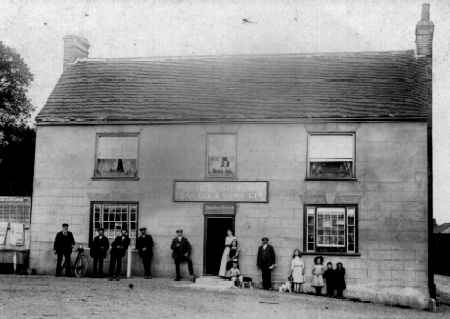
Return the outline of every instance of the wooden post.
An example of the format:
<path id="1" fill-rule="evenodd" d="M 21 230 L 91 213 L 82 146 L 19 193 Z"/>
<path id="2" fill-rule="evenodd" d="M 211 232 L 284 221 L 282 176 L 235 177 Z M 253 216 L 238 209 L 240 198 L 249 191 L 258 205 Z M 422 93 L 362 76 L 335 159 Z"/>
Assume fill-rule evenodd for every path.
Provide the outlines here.
<path id="1" fill-rule="evenodd" d="M 132 254 L 131 249 L 130 247 L 127 251 L 127 268 L 126 277 L 129 278 L 131 277 L 131 270 L 132 258 Z"/>

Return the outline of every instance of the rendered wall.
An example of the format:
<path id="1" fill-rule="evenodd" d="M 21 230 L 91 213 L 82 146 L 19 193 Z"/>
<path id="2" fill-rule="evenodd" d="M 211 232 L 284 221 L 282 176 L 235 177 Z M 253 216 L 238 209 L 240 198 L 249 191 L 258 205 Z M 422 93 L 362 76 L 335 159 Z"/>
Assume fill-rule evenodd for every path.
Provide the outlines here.
<path id="1" fill-rule="evenodd" d="M 291 253 L 297 247 L 303 250 L 303 204 L 351 203 L 358 205 L 359 243 L 360 256 L 325 256 L 326 261 L 343 262 L 347 270 L 347 295 L 369 300 L 422 307 L 426 306 L 428 294 L 427 282 L 427 178 L 426 123 L 359 123 L 353 124 L 263 124 L 219 125 L 104 126 L 39 126 L 37 132 L 36 162 L 32 214 L 32 233 L 31 264 L 40 273 L 54 273 L 55 258 L 51 249 L 54 237 L 63 222 L 69 222 L 77 242 L 87 244 L 89 236 L 90 201 L 139 201 L 139 226 L 145 226 L 155 239 L 154 276 L 173 276 L 174 268 L 169 247 L 176 228 L 182 228 L 194 247 L 193 258 L 196 272 L 201 274 L 203 267 L 203 203 L 174 203 L 171 198 L 174 179 L 205 179 L 206 133 L 237 133 L 237 172 L 239 180 L 267 180 L 270 184 L 269 204 L 241 203 L 237 205 L 236 220 L 236 232 L 242 249 L 241 270 L 259 281 L 260 276 L 256 268 L 256 252 L 261 236 L 268 236 L 277 252 L 277 267 L 274 272 L 274 281 L 286 281 Z M 305 181 L 307 136 L 307 131 L 356 131 L 356 181 Z M 93 180 L 96 133 L 103 132 L 140 132 L 139 181 L 105 181 Z M 313 256 L 304 256 L 309 282 Z M 141 264 L 136 264 L 135 273 L 141 272 Z"/>

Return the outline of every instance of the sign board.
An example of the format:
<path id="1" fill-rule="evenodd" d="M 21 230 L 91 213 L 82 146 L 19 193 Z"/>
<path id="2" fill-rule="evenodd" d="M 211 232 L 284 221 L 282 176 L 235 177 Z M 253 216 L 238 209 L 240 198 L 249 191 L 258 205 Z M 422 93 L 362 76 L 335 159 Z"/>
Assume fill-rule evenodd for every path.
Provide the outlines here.
<path id="1" fill-rule="evenodd" d="M 174 184 L 173 197 L 175 202 L 240 202 L 263 203 L 268 203 L 268 181 L 175 181 Z"/>

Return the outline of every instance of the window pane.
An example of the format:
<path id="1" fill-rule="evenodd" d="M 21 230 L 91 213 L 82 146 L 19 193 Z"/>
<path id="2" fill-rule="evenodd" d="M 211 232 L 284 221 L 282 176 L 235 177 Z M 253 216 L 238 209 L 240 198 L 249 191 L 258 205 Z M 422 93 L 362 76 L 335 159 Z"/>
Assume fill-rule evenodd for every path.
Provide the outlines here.
<path id="1" fill-rule="evenodd" d="M 108 159 L 137 159 L 138 140 L 137 136 L 98 136 L 97 154 L 97 158 Z"/>
<path id="2" fill-rule="evenodd" d="M 121 229 L 126 229 L 128 232 L 133 244 L 135 243 L 137 224 L 137 205 L 129 205 L 125 203 L 121 203 L 117 204 L 107 204 L 103 205 L 103 212 L 101 215 L 95 213 L 95 207 L 94 210 L 94 214 L 92 215 L 94 228 L 93 232 L 93 236 L 96 236 L 95 231 L 99 228 L 103 227 L 105 230 L 105 236 L 111 241 L 121 234 Z M 134 220 L 130 221 L 129 217 L 130 215 L 129 210 L 133 210 L 134 214 Z M 104 218 L 97 218 L 102 217 Z"/>
<path id="3" fill-rule="evenodd" d="M 97 159 L 95 172 L 95 176 L 100 177 L 137 177 L 137 161 L 138 153 L 137 155 L 138 140 L 137 136 L 127 137 L 123 137 L 117 136 L 115 137 L 105 136 L 98 137 L 97 154 Z"/>
<path id="4" fill-rule="evenodd" d="M 353 178 L 353 163 L 350 161 L 317 161 L 315 162 L 310 162 L 310 171 L 309 169 L 310 177 L 317 178 Z"/>
<path id="5" fill-rule="evenodd" d="M 306 236 L 307 242 L 307 251 L 314 251 L 315 249 L 315 207 L 307 207 L 307 232 Z"/>
<path id="6" fill-rule="evenodd" d="M 333 134 L 328 135 L 324 134 L 311 134 L 309 137 L 309 144 L 308 142 L 309 150 L 308 155 L 310 160 L 315 159 L 353 159 L 354 149 L 354 141 L 355 139 L 353 134 L 347 134 L 343 135 Z"/>
<path id="7" fill-rule="evenodd" d="M 345 247 L 345 232 L 342 231 L 342 226 L 340 222 L 345 216 L 345 208 L 322 208 L 317 208 L 317 229 L 318 239 L 316 245 L 319 247 Z"/>

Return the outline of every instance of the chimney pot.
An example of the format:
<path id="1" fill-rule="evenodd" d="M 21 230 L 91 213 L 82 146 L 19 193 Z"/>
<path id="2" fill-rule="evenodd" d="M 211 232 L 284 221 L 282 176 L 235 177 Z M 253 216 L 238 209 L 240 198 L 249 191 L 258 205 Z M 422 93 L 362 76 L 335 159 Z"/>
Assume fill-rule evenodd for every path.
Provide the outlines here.
<path id="1" fill-rule="evenodd" d="M 422 5 L 421 17 L 420 21 L 416 24 L 416 52 L 417 56 L 421 57 L 426 56 L 432 56 L 432 46 L 434 29 L 434 25 L 432 21 L 430 21 L 430 4 L 426 3 Z"/>
<path id="2" fill-rule="evenodd" d="M 73 63 L 78 59 L 87 58 L 89 54 L 89 50 L 90 46 L 88 40 L 80 36 L 74 35 L 67 35 L 63 38 L 64 42 L 64 53 L 63 72 Z"/>

